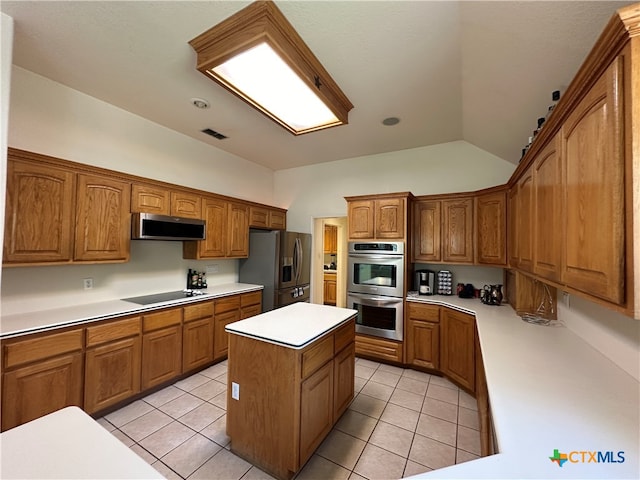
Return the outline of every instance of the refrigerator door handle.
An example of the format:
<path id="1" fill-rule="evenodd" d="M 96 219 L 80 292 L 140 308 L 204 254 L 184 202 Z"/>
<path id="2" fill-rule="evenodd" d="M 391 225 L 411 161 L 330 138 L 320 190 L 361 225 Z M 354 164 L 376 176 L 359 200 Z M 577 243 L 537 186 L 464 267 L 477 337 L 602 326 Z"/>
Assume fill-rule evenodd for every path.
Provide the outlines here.
<path id="1" fill-rule="evenodd" d="M 293 266 L 294 274 L 294 278 L 297 285 L 299 282 L 301 270 L 302 254 L 302 249 L 301 240 L 298 238 L 296 238 L 294 244 Z"/>

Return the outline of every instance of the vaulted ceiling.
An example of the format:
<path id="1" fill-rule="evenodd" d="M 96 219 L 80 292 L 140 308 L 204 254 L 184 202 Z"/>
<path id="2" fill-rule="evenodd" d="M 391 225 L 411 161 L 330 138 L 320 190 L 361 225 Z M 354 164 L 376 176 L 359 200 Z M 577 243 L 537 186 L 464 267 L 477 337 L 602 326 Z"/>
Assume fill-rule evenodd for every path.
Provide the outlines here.
<path id="1" fill-rule="evenodd" d="M 553 90 L 565 90 L 615 9 L 634 2 L 621 1 L 275 1 L 278 6 L 353 103 L 348 125 L 295 137 L 195 70 L 195 53 L 187 42 L 247 5 L 248 1 L 1 1 L 0 10 L 15 19 L 14 64 L 184 134 L 275 170 L 448 142 L 462 139 L 510 162 L 517 163 L 539 116 L 545 116 Z M 197 110 L 189 100 L 196 96 L 210 101 L 210 109 Z M 219 141 L 200 132 L 207 127 L 225 134 L 229 138 Z M 394 127 L 383 126 L 382 119 L 393 116 L 402 120 Z"/>

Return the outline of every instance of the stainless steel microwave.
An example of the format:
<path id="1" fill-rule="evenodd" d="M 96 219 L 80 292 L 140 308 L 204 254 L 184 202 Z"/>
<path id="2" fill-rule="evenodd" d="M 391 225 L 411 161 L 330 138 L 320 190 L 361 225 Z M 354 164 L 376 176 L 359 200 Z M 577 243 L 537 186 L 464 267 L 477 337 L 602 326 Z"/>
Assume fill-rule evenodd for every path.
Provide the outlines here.
<path id="1" fill-rule="evenodd" d="M 132 216 L 132 239 L 149 240 L 174 240 L 178 241 L 189 240 L 204 240 L 206 237 L 206 223 L 204 220 L 145 213 L 134 213 Z"/>

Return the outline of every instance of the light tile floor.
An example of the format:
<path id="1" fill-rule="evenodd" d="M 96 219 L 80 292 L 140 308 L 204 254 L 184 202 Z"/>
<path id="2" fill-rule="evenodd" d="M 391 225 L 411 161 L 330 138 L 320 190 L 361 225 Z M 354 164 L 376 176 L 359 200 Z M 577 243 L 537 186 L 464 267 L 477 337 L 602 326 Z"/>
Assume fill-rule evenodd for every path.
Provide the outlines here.
<path id="1" fill-rule="evenodd" d="M 357 358 L 355 368 L 355 397 L 349 408 L 296 478 L 301 480 L 314 479 L 397 479 L 477 458 L 480 454 L 480 440 L 476 402 L 474 398 L 441 377 Z M 226 361 L 215 365 L 98 419 L 101 424 L 168 479 L 204 479 L 245 480 L 268 479 L 273 478 L 232 453 L 225 433 L 227 365 Z"/>

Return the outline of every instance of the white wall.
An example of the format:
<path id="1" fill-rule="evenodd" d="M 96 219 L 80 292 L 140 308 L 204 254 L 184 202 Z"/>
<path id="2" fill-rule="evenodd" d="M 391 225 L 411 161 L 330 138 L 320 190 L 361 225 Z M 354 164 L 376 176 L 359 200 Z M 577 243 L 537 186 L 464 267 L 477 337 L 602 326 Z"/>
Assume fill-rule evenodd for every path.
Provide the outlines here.
<path id="1" fill-rule="evenodd" d="M 347 216 L 346 196 L 409 191 L 418 195 L 471 191 L 506 183 L 516 166 L 463 141 L 456 142 L 325 163 L 304 167 L 275 171 L 274 188 L 274 201 L 279 205 L 289 209 L 287 217 L 288 230 L 311 233 L 313 217 L 336 217 Z"/>
<path id="2" fill-rule="evenodd" d="M 11 73 L 13 38 L 13 19 L 5 14 L 0 13 L 0 238 L 4 238 L 4 223 L 5 203 L 6 181 L 6 153 L 8 128 Z M 0 260 L 2 257 L 2 252 L 0 252 Z"/>
<path id="3" fill-rule="evenodd" d="M 613 361 L 640 382 L 640 321 L 632 319 L 574 295 L 569 295 L 568 301 L 559 291 L 558 306 L 558 317 L 571 330 L 590 344 L 597 350 Z"/>
<path id="4" fill-rule="evenodd" d="M 109 169 L 273 205 L 273 171 L 171 130 L 21 68 L 13 66 L 8 138 L 10 146 Z M 237 281 L 237 259 L 208 262 L 182 260 L 182 242 L 153 242 L 133 241 L 130 261 L 126 264 L 4 268 L 2 279 L 2 314 L 48 309 L 71 303 L 86 303 L 160 291 L 185 288 L 187 268 L 205 271 L 208 264 L 217 263 L 219 273 L 209 276 L 210 285 Z M 89 291 L 82 290 L 82 278 L 94 278 L 94 289 Z M 7 165 L 2 165 L 1 171 L 4 179 Z M 3 113 L 8 102 L 2 101 Z M 3 23 L 3 53 L 5 48 Z"/>

